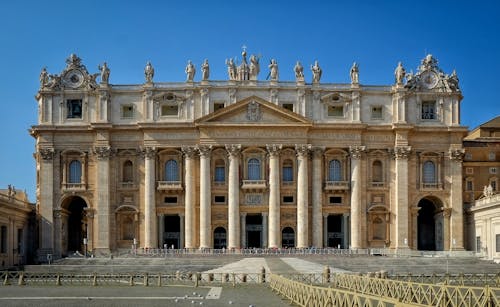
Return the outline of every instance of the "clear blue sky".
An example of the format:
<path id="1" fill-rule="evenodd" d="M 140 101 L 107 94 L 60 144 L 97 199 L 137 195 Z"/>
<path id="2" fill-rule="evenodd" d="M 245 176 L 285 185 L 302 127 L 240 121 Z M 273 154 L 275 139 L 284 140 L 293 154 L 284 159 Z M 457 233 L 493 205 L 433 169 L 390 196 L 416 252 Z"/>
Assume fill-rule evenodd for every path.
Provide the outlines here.
<path id="1" fill-rule="evenodd" d="M 292 67 L 297 59 L 307 67 L 317 58 L 323 70 L 322 82 L 344 83 L 349 81 L 348 72 L 354 60 L 360 65 L 360 83 L 365 84 L 391 84 L 394 80 L 393 72 L 398 61 L 402 61 L 407 71 L 415 70 L 426 53 L 431 53 L 438 59 L 440 67 L 447 73 L 457 70 L 464 98 L 462 102 L 462 124 L 472 128 L 500 114 L 500 101 L 497 94 L 500 80 L 500 5 L 498 1 L 261 1 L 96 1 L 17 1 L 0 2 L 0 103 L 2 107 L 0 114 L 2 149 L 0 153 L 0 189 L 12 183 L 18 189 L 27 190 L 31 201 L 35 201 L 35 187 L 34 139 L 27 133 L 30 126 L 37 123 L 37 104 L 34 98 L 39 86 L 38 76 L 42 67 L 46 65 L 49 73 L 60 73 L 65 66 L 65 60 L 71 52 L 80 56 L 90 72 L 97 72 L 97 65 L 106 60 L 111 70 L 110 82 L 118 84 L 142 83 L 145 63 L 150 60 L 155 68 L 155 82 L 185 81 L 184 67 L 189 59 L 198 67 L 206 57 L 211 65 L 211 79 L 226 80 L 225 58 L 239 56 L 242 45 L 246 44 L 249 53 L 262 54 L 262 64 L 274 57 L 279 62 L 281 80 L 293 80 Z M 264 68 L 259 77 L 264 80 L 267 73 Z M 310 71 L 306 70 L 306 78 L 310 79 Z"/>

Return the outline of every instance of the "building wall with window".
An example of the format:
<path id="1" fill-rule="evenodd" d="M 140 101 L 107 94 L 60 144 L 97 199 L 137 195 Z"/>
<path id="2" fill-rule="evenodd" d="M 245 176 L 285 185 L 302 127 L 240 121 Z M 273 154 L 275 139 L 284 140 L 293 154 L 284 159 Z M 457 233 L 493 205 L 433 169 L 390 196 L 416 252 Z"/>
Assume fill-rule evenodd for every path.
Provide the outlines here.
<path id="1" fill-rule="evenodd" d="M 150 68 L 145 71 L 145 84 L 127 85 L 109 84 L 106 78 L 96 83 L 78 57 L 71 55 L 62 73 L 43 82 L 37 96 L 39 109 L 38 124 L 32 127 L 31 134 L 36 139 L 37 187 L 38 213 L 40 217 L 40 258 L 48 252 L 60 257 L 74 251 L 104 253 L 131 246 L 152 248 L 161 247 L 188 248 L 299 247 L 365 248 L 374 247 L 437 250 L 463 249 L 462 178 L 462 139 L 467 130 L 460 123 L 460 103 L 462 98 L 456 74 L 444 74 L 431 54 L 422 60 L 415 74 L 405 74 L 401 65 L 397 68 L 395 85 L 336 84 L 322 83 L 318 77 L 311 83 L 306 82 L 300 72 L 294 81 L 269 80 L 260 82 L 247 62 L 245 52 L 238 67 L 230 66 L 229 80 L 206 80 L 177 83 L 153 82 Z"/>
<path id="2" fill-rule="evenodd" d="M 463 182 L 464 188 L 463 197 L 466 210 L 466 215 L 467 219 L 466 228 L 468 231 L 468 249 L 483 253 L 487 252 L 488 258 L 497 257 L 494 253 L 495 248 L 494 243 L 495 234 L 499 232 L 491 225 L 491 218 L 500 217 L 500 212 L 496 206 L 485 199 L 486 194 L 498 194 L 500 187 L 500 115 L 483 124 L 472 130 L 465 138 L 463 143 L 465 151 L 463 166 Z"/>
<path id="3" fill-rule="evenodd" d="M 10 185 L 8 189 L 0 189 L 0 269 L 6 269 L 11 267 L 28 263 L 31 259 L 34 248 L 34 241 L 33 234 L 35 225 L 33 218 L 35 209 L 34 205 L 29 202 L 26 194 L 22 191 L 18 191 Z"/>

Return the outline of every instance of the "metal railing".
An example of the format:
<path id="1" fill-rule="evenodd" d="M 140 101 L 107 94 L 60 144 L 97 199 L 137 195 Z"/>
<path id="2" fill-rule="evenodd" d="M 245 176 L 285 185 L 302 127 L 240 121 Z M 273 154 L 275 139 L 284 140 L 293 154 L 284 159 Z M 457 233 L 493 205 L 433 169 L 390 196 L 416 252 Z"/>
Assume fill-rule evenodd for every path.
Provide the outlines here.
<path id="1" fill-rule="evenodd" d="M 463 286 L 484 286 L 488 285 L 494 287 L 500 287 L 500 273 L 484 274 L 478 274 L 462 273 L 460 274 L 436 274 L 426 275 L 418 274 L 420 275 L 406 274 L 394 274 L 388 275 L 388 278 L 394 280 L 419 283 L 432 284 L 458 285 Z"/>

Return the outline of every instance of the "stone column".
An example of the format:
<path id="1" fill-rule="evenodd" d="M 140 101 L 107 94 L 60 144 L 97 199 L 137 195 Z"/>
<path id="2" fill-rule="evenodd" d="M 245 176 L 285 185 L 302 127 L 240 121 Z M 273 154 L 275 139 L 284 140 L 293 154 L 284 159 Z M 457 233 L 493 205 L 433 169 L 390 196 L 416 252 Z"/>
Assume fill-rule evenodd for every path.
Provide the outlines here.
<path id="1" fill-rule="evenodd" d="M 240 243 L 241 241 L 241 248 L 245 248 L 247 247 L 246 236 L 246 219 L 247 213 L 241 213 L 240 216 L 241 234 Z"/>
<path id="2" fill-rule="evenodd" d="M 95 252 L 98 254 L 110 254 L 110 183 L 110 174 L 109 160 L 112 152 L 110 146 L 97 146 L 92 150 L 97 159 L 96 185 L 97 193 L 95 224 L 97 239 L 95 243 Z"/>
<path id="3" fill-rule="evenodd" d="M 276 248 L 280 247 L 280 237 L 281 233 L 280 228 L 280 199 L 279 160 L 279 155 L 283 145 L 272 144 L 274 145 L 267 145 L 267 149 L 269 154 L 269 230 L 268 235 L 269 239 L 268 242 L 270 248 Z"/>
<path id="4" fill-rule="evenodd" d="M 351 164 L 351 248 L 358 249 L 363 247 L 362 238 L 362 229 L 361 225 L 362 221 L 362 212 L 361 195 L 362 191 L 361 182 L 361 156 L 365 149 L 365 146 L 350 146 Z"/>
<path id="5" fill-rule="evenodd" d="M 145 198 L 144 202 L 145 206 L 144 211 L 144 242 L 143 247 L 148 248 L 152 248 L 156 247 L 156 212 L 155 189 L 155 172 L 156 152 L 156 148 L 152 147 L 145 147 L 142 152 L 145 159 L 145 181 L 144 185 L 145 193 L 144 191 Z"/>
<path id="6" fill-rule="evenodd" d="M 180 215 L 179 213 L 180 225 L 179 229 L 180 227 L 179 249 L 180 249 L 184 248 L 185 244 L 185 215 L 181 213 Z"/>
<path id="7" fill-rule="evenodd" d="M 93 237 L 94 233 L 94 221 L 95 211 L 92 209 L 87 207 L 84 210 L 85 215 L 87 219 L 87 250 L 91 252 L 94 248 L 94 241 Z"/>
<path id="8" fill-rule="evenodd" d="M 268 248 L 268 213 L 264 212 L 263 214 L 262 212 L 262 225 L 263 229 L 262 240 L 262 247 L 264 248 Z"/>
<path id="9" fill-rule="evenodd" d="M 211 194 L 210 158 L 212 147 L 210 144 L 205 146 L 199 146 L 198 148 L 200 156 L 200 248 L 211 248 Z"/>
<path id="10" fill-rule="evenodd" d="M 40 249 L 52 254 L 54 246 L 54 215 L 53 211 L 54 207 L 54 162 L 55 150 L 52 148 L 39 148 L 38 153 L 38 158 L 40 167 L 39 174 L 40 181 L 39 192 L 39 208 L 38 212 L 40 216 L 39 229 L 39 241 Z M 40 257 L 45 257 L 42 252 Z M 42 261 L 46 261 L 46 259 L 38 259 Z"/>
<path id="11" fill-rule="evenodd" d="M 450 150 L 450 167 L 451 185 L 450 202 L 452 211 L 451 214 L 451 236 L 450 240 L 451 244 L 451 249 L 456 250 L 464 250 L 465 246 L 464 244 L 463 221 L 462 181 L 462 160 L 465 153 L 464 149 L 457 149 L 453 150 Z"/>
<path id="12" fill-rule="evenodd" d="M 343 249 L 349 247 L 350 243 L 350 235 L 349 231 L 350 227 L 350 222 L 349 217 L 350 217 L 349 213 L 344 213 L 343 216 L 342 223 L 342 227 L 344 235 Z"/>
<path id="13" fill-rule="evenodd" d="M 451 220 L 452 208 L 444 208 L 443 211 L 442 215 L 443 221 L 443 231 L 442 229 L 443 237 L 443 241 L 442 239 L 443 245 L 443 251 L 447 251 L 451 250 L 452 241 L 450 236 L 451 234 Z"/>
<path id="14" fill-rule="evenodd" d="M 239 212 L 239 162 L 241 147 L 239 144 L 234 144 L 230 145 L 226 145 L 226 149 L 228 152 L 229 161 L 228 186 L 228 249 L 236 248 L 240 248 L 240 235 Z"/>
<path id="15" fill-rule="evenodd" d="M 323 197 L 322 188 L 322 162 L 324 150 L 324 147 L 313 147 L 312 176 L 312 224 L 315 226 L 312 228 L 313 234 L 313 246 L 321 248 L 321 247 L 326 246 L 323 239 L 324 235 L 323 233 L 324 231 L 322 226 L 321 228 L 322 218 Z"/>
<path id="16" fill-rule="evenodd" d="M 158 244 L 159 248 L 163 248 L 164 236 L 164 219 L 165 215 L 164 214 L 160 214 L 159 216 L 158 214 Z"/>
<path id="17" fill-rule="evenodd" d="M 409 234 L 408 229 L 409 218 L 408 209 L 408 159 L 411 148 L 410 146 L 396 146 L 394 149 L 394 154 L 396 161 L 395 173 L 396 211 L 396 243 L 395 247 L 398 249 L 407 249 L 408 247 Z"/>
<path id="18" fill-rule="evenodd" d="M 326 215 L 323 215 L 322 224 L 322 228 L 321 226 L 323 233 L 323 246 L 326 247 L 328 246 L 328 214 L 324 214 Z M 318 228 L 320 228 L 319 225 Z"/>
<path id="19" fill-rule="evenodd" d="M 184 225 L 185 233 L 185 248 L 195 248 L 195 225 L 196 227 L 195 218 L 195 188 L 194 159 L 196 151 L 195 147 L 189 146 L 183 146 L 182 151 L 184 155 L 185 179 L 185 227 Z"/>
<path id="20" fill-rule="evenodd" d="M 298 171 L 297 180 L 297 239 L 296 248 L 305 248 L 309 246 L 308 237 L 308 158 L 311 145 L 307 144 L 295 145 L 295 147 L 297 154 Z"/>

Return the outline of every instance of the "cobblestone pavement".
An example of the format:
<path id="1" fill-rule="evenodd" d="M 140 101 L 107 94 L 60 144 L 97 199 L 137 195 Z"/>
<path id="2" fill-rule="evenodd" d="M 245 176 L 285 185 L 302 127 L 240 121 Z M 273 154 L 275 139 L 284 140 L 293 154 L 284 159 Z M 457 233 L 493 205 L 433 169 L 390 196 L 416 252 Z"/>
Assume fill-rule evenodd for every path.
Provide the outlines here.
<path id="1" fill-rule="evenodd" d="M 52 306 L 115 306 L 119 307 L 156 306 L 209 306 L 218 307 L 229 306 L 233 307 L 264 306 L 290 306 L 289 302 L 272 293 L 270 289 L 263 285 L 249 284 L 248 285 L 232 287 L 198 287 L 198 288 L 182 286 L 156 287 L 87 287 L 63 286 L 55 287 L 0 286 L 0 306 L 4 307 L 11 306 L 35 306 L 39 307 Z"/>

